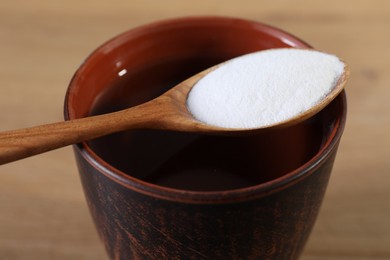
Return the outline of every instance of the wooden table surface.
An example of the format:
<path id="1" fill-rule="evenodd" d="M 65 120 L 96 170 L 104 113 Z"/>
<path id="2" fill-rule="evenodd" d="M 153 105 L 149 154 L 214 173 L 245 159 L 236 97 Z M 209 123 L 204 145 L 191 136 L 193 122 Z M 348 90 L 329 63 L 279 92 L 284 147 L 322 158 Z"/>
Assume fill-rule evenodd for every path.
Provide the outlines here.
<path id="1" fill-rule="evenodd" d="M 347 124 L 321 212 L 301 259 L 305 260 L 390 259 L 390 46 L 390 1 L 385 0 L 303 1 L 256 1 L 182 1 L 176 0 L 154 1 L 124 1 L 80 0 L 54 1 L 0 0 L 0 131 L 62 120 L 63 100 L 67 85 L 77 67 L 92 50 L 110 37 L 135 26 L 166 18 L 191 15 L 225 15 L 245 18 L 264 22 L 293 33 L 319 49 L 339 55 L 351 65 L 352 77 L 347 88 L 349 110 Z M 0 167 L 0 259 L 107 259 L 104 249 L 97 237 L 83 195 L 71 148 L 69 147 Z"/>

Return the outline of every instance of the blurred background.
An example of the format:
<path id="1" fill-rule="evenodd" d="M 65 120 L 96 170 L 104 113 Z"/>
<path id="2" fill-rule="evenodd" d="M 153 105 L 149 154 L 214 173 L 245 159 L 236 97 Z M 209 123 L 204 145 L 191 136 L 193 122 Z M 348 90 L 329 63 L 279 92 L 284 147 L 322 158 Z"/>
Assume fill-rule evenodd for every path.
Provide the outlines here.
<path id="1" fill-rule="evenodd" d="M 347 124 L 325 198 L 315 227 L 301 258 L 305 260 L 390 259 L 390 57 L 390 2 L 386 0 L 296 1 L 271 0 L 223 1 L 214 0 L 184 1 L 175 0 L 155 1 L 115 1 L 92 0 L 43 1 L 0 0 L 0 131 L 24 127 L 62 120 L 63 101 L 67 86 L 74 72 L 86 56 L 104 41 L 128 29 L 158 20 L 191 15 L 224 15 L 260 21 L 280 28 L 295 35 L 321 50 L 338 55 L 350 64 L 352 76 L 347 91 L 349 108 Z M 84 199 L 71 148 L 68 147 L 0 167 L 0 259 L 107 259 L 104 249 L 97 236 Z"/>

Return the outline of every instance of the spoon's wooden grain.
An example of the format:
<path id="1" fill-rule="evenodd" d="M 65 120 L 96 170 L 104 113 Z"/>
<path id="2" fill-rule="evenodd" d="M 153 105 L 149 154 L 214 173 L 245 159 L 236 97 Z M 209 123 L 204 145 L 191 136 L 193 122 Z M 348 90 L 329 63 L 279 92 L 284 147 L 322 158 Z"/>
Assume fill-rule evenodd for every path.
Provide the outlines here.
<path id="1" fill-rule="evenodd" d="M 186 100 L 188 93 L 197 80 L 198 80 L 212 69 L 208 69 L 194 76 L 179 84 L 174 88 L 157 98 L 138 106 L 112 113 L 78 119 L 39 126 L 24 129 L 8 131 L 0 133 L 0 165 L 69 145 L 82 142 L 113 133 L 129 129 L 145 128 L 200 132 L 220 132 L 224 129 L 207 125 L 195 120 L 188 111 L 186 107 Z"/>
<path id="2" fill-rule="evenodd" d="M 150 129 L 160 129 L 215 134 L 238 134 L 247 133 L 255 131 L 258 132 L 291 125 L 302 121 L 312 116 L 318 112 L 331 102 L 343 89 L 349 76 L 349 70 L 346 64 L 344 72 L 333 90 L 319 103 L 314 107 L 291 119 L 261 128 L 247 129 L 223 128 L 205 124 L 195 119 L 188 110 L 186 104 L 188 93 L 198 80 L 219 66 L 217 65 L 202 72 L 184 81 L 159 97 L 143 104 L 117 112 L 39 126 L 23 129 L 4 132 L 0 133 L 0 165 L 69 145 L 78 143 L 124 130 L 145 128 Z"/>

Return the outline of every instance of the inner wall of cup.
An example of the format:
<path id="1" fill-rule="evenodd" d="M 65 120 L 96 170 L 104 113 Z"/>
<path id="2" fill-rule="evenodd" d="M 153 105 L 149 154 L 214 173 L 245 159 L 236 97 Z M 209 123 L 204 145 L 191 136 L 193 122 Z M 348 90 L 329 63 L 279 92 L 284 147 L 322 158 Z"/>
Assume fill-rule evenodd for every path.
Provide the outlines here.
<path id="1" fill-rule="evenodd" d="M 90 141 L 88 144 L 95 154 L 118 170 L 138 179 L 159 185 L 180 189 L 202 191 L 228 190 L 251 186 L 266 182 L 282 176 L 298 168 L 314 157 L 329 137 L 336 119 L 334 114 L 338 107 L 337 100 L 316 116 L 298 125 L 264 134 L 240 137 L 222 137 L 149 130 L 128 131 Z M 139 104 L 158 96 L 179 82 L 206 68 L 231 58 L 254 51 L 270 48 L 294 46 L 305 47 L 308 46 L 289 35 L 268 27 L 239 20 L 208 19 L 167 23 L 132 31 L 116 38 L 93 54 L 75 76 L 73 89 L 78 89 L 73 102 L 69 105 L 74 117 L 111 112 Z"/>

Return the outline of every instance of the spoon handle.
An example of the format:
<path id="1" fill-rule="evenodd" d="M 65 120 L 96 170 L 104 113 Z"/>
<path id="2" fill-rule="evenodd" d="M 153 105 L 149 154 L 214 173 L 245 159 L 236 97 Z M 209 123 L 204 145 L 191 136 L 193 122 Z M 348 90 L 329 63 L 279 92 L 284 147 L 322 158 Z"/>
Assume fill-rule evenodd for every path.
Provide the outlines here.
<path id="1" fill-rule="evenodd" d="M 0 133 L 0 165 L 52 150 L 69 145 L 74 144 L 93 139 L 98 137 L 127 129 L 141 128 L 149 123 L 155 117 L 154 113 L 151 113 L 146 102 L 145 104 L 125 110 L 107 114 L 83 118 L 67 121 L 37 126 L 29 128 L 9 131 Z"/>

